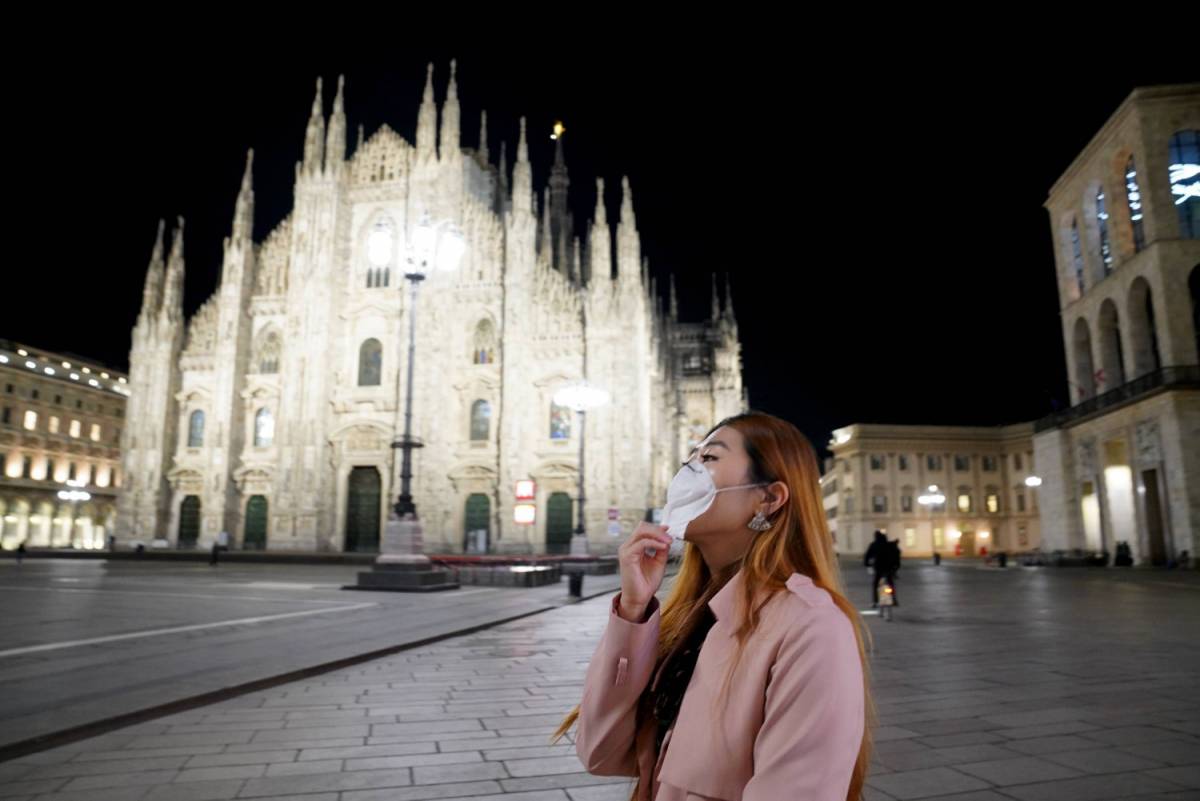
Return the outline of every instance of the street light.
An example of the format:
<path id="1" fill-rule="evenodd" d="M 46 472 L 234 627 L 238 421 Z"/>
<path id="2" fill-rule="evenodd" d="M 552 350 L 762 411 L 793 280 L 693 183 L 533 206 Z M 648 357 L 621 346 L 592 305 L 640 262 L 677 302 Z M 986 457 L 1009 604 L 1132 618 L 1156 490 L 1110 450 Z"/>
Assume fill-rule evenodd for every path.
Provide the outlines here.
<path id="1" fill-rule="evenodd" d="M 573 409 L 577 416 L 580 444 L 579 459 L 578 498 L 578 517 L 571 548 L 572 555 L 587 555 L 587 541 L 585 527 L 585 417 L 587 410 L 607 403 L 609 396 L 607 392 L 583 381 L 560 388 L 555 394 L 554 399 L 556 404 Z"/>
<path id="2" fill-rule="evenodd" d="M 394 507 L 396 517 L 410 516 L 413 521 L 417 520 L 417 511 L 411 494 L 412 450 L 423 446 L 411 437 L 415 348 L 415 312 L 419 285 L 425 278 L 430 262 L 436 258 L 437 269 L 446 272 L 456 270 L 465 251 L 465 244 L 461 232 L 450 223 L 439 237 L 426 212 L 415 229 L 406 256 L 408 270 L 405 275 L 410 287 L 408 358 L 407 368 L 404 431 L 402 437 L 393 443 L 393 447 L 402 449 L 401 491 Z"/>
<path id="3" fill-rule="evenodd" d="M 457 269 L 466 248 L 462 233 L 453 223 L 433 224 L 427 211 L 421 217 L 408 240 L 405 257 L 410 294 L 404 427 L 402 436 L 392 442 L 392 447 L 402 450 L 401 488 L 386 525 L 380 552 L 371 571 L 358 573 L 358 583 L 344 588 L 401 591 L 425 591 L 458 588 L 458 584 L 450 579 L 448 571 L 434 568 L 423 552 L 423 535 L 411 489 L 412 467 L 412 450 L 424 445 L 412 437 L 413 391 L 415 355 L 415 315 L 419 285 L 424 281 L 432 264 L 438 271 L 449 272 Z M 378 265 L 384 262 L 390 246 L 389 234 L 377 230 L 368 241 L 368 258 Z"/>
<path id="4" fill-rule="evenodd" d="M 940 564 L 940 555 L 937 551 L 936 543 L 933 543 L 933 507 L 943 505 L 946 499 L 945 495 L 941 493 L 937 485 L 929 485 L 927 492 L 921 494 L 918 498 L 919 504 L 926 507 L 930 513 L 931 525 L 931 547 L 934 551 L 934 556 L 935 564 Z"/>
<path id="5" fill-rule="evenodd" d="M 1030 476 L 1025 479 L 1025 485 L 1028 487 L 1035 488 L 1041 486 L 1042 482 L 1041 478 L 1037 476 Z"/>

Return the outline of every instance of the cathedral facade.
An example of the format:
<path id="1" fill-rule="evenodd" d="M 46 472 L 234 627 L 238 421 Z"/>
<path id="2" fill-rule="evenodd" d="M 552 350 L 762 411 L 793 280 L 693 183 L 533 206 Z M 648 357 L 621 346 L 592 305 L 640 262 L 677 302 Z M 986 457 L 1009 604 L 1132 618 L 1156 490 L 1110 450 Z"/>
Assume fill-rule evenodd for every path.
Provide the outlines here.
<path id="1" fill-rule="evenodd" d="M 722 302 L 714 278 L 712 313 L 703 322 L 680 322 L 672 281 L 663 303 L 641 252 L 629 182 L 621 181 L 619 217 L 610 224 L 602 181 L 592 219 L 577 226 L 569 207 L 560 128 L 549 187 L 534 191 L 524 120 L 510 173 L 506 147 L 491 161 L 484 116 L 478 149 L 463 148 L 454 64 L 439 115 L 430 65 L 413 145 L 385 125 L 348 153 L 342 80 L 327 118 L 320 80 L 295 177 L 293 211 L 261 242 L 252 241 L 254 198 L 249 154 L 216 290 L 189 320 L 182 312 L 183 219 L 166 245 L 161 224 L 145 282 L 142 310 L 132 333 L 127 423 L 122 432 L 123 492 L 119 501 L 117 536 L 122 541 L 165 539 L 178 548 L 207 547 L 225 530 L 233 547 L 312 551 L 374 551 L 400 488 L 401 451 L 392 446 L 404 429 L 410 320 L 415 328 L 412 390 L 413 493 L 429 552 L 566 553 L 575 526 L 582 449 L 589 550 L 604 553 L 663 501 L 669 480 L 697 437 L 718 419 L 746 408 L 738 334 L 727 283 Z M 554 402 L 559 389 L 582 381 L 605 392 L 609 401 L 582 416 Z M 406 273 L 426 275 L 413 294 Z"/>

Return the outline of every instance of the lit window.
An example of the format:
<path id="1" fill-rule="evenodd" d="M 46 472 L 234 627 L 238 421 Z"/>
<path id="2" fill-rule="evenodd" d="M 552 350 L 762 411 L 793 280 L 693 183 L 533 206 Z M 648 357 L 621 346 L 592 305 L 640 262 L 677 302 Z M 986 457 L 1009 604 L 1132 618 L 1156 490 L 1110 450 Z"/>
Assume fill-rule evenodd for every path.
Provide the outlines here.
<path id="1" fill-rule="evenodd" d="M 90 439 L 97 442 L 100 441 L 101 435 L 100 425 L 93 423 L 90 429 Z"/>
<path id="2" fill-rule="evenodd" d="M 997 494 L 989 494 L 986 499 L 987 511 L 990 513 L 998 513 L 999 509 L 999 500 Z"/>
<path id="3" fill-rule="evenodd" d="M 24 428 L 31 431 L 36 430 L 38 416 L 36 412 L 31 410 L 27 410 L 24 415 Z"/>
<path id="4" fill-rule="evenodd" d="M 958 495 L 958 499 L 957 502 L 959 511 L 965 513 L 971 512 L 971 495 L 964 493 Z"/>
<path id="5" fill-rule="evenodd" d="M 55 416 L 51 416 L 48 421 L 49 431 L 50 433 L 55 434 L 59 433 L 59 429 L 60 421 L 59 417 Z"/>
<path id="6" fill-rule="evenodd" d="M 1178 214 L 1180 237 L 1193 239 L 1200 238 L 1200 130 L 1184 130 L 1174 134 L 1169 143 L 1168 166 L 1171 191 Z"/>
<path id="7" fill-rule="evenodd" d="M 1095 199 L 1097 224 L 1101 256 L 1103 261 L 1105 275 L 1111 274 L 1113 259 L 1107 224 L 1108 216 L 1106 210 L 1105 195 L 1102 189 L 1097 192 Z"/>
<path id="8" fill-rule="evenodd" d="M 1137 174 L 1134 159 L 1131 155 L 1127 164 L 1125 177 L 1126 181 L 1126 191 L 1127 201 L 1134 241 L 1135 252 L 1144 249 L 1144 237 L 1142 199 L 1140 190 L 1137 180 Z"/>
<path id="9" fill-rule="evenodd" d="M 913 548 L 916 544 L 916 530 L 913 528 L 904 528 L 904 542 L 906 548 Z"/>
<path id="10" fill-rule="evenodd" d="M 274 429 L 274 422 L 273 415 L 268 408 L 263 408 L 258 410 L 255 416 L 255 426 L 254 443 L 256 447 L 269 447 L 273 443 Z"/>
<path id="11" fill-rule="evenodd" d="M 1081 295 L 1085 292 L 1084 279 L 1084 271 L 1081 245 L 1077 223 L 1073 221 L 1070 232 L 1072 249 L 1074 275 L 1079 294 Z"/>
<path id="12" fill-rule="evenodd" d="M 81 432 L 81 424 L 79 420 L 75 420 L 73 419 L 70 424 L 69 429 L 69 433 L 71 437 L 78 438 Z"/>
<path id="13" fill-rule="evenodd" d="M 470 425 L 470 441 L 487 441 L 489 437 L 491 406 L 486 400 L 476 400 L 472 405 Z"/>

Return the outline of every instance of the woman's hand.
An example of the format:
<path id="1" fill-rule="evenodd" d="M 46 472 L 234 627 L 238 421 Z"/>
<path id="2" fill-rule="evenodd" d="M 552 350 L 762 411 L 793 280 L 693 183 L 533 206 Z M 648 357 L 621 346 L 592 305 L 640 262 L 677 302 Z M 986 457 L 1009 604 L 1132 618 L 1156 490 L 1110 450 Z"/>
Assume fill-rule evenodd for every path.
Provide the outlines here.
<path id="1" fill-rule="evenodd" d="M 632 535 L 621 545 L 618 551 L 621 575 L 621 596 L 619 614 L 623 619 L 640 623 L 651 600 L 661 585 L 665 572 L 671 538 L 666 533 L 668 526 L 643 522 L 638 524 Z M 654 556 L 647 555 L 648 549 L 653 549 Z"/>

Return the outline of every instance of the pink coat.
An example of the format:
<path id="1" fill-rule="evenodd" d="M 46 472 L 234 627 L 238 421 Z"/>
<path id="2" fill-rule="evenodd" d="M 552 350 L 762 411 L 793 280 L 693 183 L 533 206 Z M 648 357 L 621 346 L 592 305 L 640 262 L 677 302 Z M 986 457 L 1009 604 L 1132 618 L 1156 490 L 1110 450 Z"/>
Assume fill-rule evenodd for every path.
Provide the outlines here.
<path id="1" fill-rule="evenodd" d="M 613 600 L 608 624 L 587 671 L 576 737 L 577 753 L 589 772 L 600 775 L 641 776 L 640 801 L 845 801 L 863 735 L 865 698 L 862 667 L 852 623 L 827 593 L 808 577 L 794 573 L 787 583 L 788 592 L 780 592 L 763 607 L 758 629 L 751 637 L 724 696 L 725 667 L 736 649 L 734 613 L 741 582 L 739 572 L 708 603 L 717 621 L 707 634 L 675 724 L 666 736 L 660 757 L 655 761 L 653 720 L 637 730 L 636 709 L 639 696 L 653 677 L 660 621 L 657 599 L 652 602 L 650 618 L 642 623 L 627 622 L 616 613 L 620 596 Z"/>

